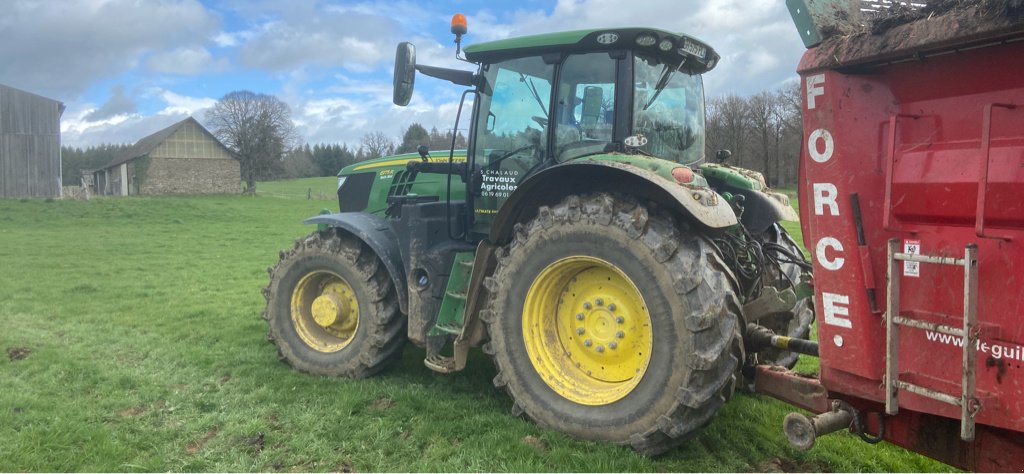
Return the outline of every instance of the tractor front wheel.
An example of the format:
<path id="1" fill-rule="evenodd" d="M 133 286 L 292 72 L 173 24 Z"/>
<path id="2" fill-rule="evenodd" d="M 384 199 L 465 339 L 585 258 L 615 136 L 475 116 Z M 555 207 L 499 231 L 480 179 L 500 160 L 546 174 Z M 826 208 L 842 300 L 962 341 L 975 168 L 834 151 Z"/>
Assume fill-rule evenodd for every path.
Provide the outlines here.
<path id="1" fill-rule="evenodd" d="M 398 307 L 396 292 L 384 265 L 369 247 L 350 235 L 328 230 L 299 239 L 291 250 L 282 252 L 279 263 L 269 270 L 271 283 L 263 290 L 268 303 L 262 315 L 269 325 L 268 338 L 277 345 L 280 358 L 299 370 L 315 374 L 359 378 L 375 374 L 400 355 L 405 339 L 405 324 Z"/>
<path id="2" fill-rule="evenodd" d="M 708 423 L 734 391 L 738 366 L 744 355 L 740 332 L 741 317 L 734 279 L 711 243 L 695 229 L 654 207 L 627 197 L 601 194 L 569 197 L 553 207 L 541 207 L 535 219 L 517 227 L 513 242 L 501 252 L 495 273 L 485 281 L 491 299 L 482 314 L 491 340 L 483 349 L 492 355 L 498 369 L 495 384 L 506 389 L 513 400 L 513 412 L 523 413 L 540 424 L 582 438 L 630 445 L 644 454 L 659 454 L 679 444 L 689 435 Z"/>

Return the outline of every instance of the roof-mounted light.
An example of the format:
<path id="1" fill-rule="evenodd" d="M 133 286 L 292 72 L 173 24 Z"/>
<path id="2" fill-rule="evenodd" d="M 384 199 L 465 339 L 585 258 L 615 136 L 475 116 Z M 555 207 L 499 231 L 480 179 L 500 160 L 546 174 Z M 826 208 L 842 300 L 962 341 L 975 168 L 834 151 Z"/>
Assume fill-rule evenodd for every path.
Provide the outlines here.
<path id="1" fill-rule="evenodd" d="M 648 33 L 644 33 L 637 36 L 635 41 L 638 46 L 646 47 L 653 46 L 657 42 L 657 38 L 653 35 Z"/>
<path id="2" fill-rule="evenodd" d="M 674 44 L 672 40 L 667 38 L 661 41 L 658 45 L 659 49 L 662 51 L 667 52 L 673 49 L 674 48 Z"/>
<path id="3" fill-rule="evenodd" d="M 618 41 L 619 37 L 618 33 L 609 32 L 600 34 L 596 37 L 596 41 L 600 44 L 605 45 L 609 45 L 613 44 Z"/>

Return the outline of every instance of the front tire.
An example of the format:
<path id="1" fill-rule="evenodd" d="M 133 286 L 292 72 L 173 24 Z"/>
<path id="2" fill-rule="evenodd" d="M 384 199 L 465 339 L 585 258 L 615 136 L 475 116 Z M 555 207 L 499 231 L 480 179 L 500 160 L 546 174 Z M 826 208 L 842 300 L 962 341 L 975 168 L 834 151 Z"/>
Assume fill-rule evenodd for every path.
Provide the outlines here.
<path id="1" fill-rule="evenodd" d="M 281 359 L 300 371 L 321 375 L 361 378 L 377 373 L 400 356 L 405 339 L 405 321 L 399 310 L 396 292 L 384 265 L 371 249 L 354 237 L 334 230 L 315 233 L 297 240 L 293 248 L 281 254 L 279 263 L 269 270 L 271 283 L 264 289 L 267 304 L 262 316 L 269 324 L 268 339 L 276 344 Z"/>
<path id="2" fill-rule="evenodd" d="M 627 444 L 648 456 L 665 452 L 708 423 L 734 391 L 738 366 L 744 357 L 740 331 L 741 316 L 735 282 L 712 243 L 694 229 L 653 207 L 625 197 L 600 194 L 568 197 L 556 206 L 540 208 L 537 217 L 516 229 L 514 241 L 501 252 L 495 273 L 485 281 L 490 295 L 488 306 L 481 314 L 492 340 L 483 349 L 492 356 L 498 369 L 495 385 L 505 388 L 513 400 L 513 412 L 524 413 L 539 424 L 582 438 Z"/>

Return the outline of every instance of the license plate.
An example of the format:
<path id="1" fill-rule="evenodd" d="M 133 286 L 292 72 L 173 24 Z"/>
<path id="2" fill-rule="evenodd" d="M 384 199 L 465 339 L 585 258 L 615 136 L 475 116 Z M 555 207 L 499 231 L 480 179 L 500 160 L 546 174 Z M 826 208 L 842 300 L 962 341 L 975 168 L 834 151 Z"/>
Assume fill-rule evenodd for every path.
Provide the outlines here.
<path id="1" fill-rule="evenodd" d="M 681 49 L 681 50 L 702 59 L 706 56 L 706 47 L 702 45 L 689 41 L 685 41 Z"/>

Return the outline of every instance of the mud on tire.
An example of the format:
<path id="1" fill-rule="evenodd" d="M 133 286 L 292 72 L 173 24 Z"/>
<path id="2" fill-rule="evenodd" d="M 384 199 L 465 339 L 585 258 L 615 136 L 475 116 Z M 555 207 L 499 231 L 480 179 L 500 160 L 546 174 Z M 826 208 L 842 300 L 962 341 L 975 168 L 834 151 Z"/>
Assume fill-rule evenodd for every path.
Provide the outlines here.
<path id="1" fill-rule="evenodd" d="M 513 400 L 513 414 L 524 414 L 537 423 L 577 437 L 628 445 L 644 454 L 656 455 L 673 448 L 710 421 L 735 390 L 739 365 L 744 357 L 740 331 L 742 317 L 734 279 L 711 242 L 690 225 L 655 207 L 628 197 L 605 194 L 570 196 L 555 206 L 540 208 L 537 217 L 516 227 L 513 242 L 498 252 L 499 262 L 493 275 L 484 280 L 491 298 L 481 315 L 491 339 L 484 347 L 499 369 L 493 384 L 506 390 Z M 571 261 L 580 256 L 607 263 L 610 272 L 622 274 L 640 294 L 650 321 L 651 352 L 637 383 L 622 395 L 587 400 L 586 392 L 563 386 L 531 359 L 527 349 L 536 330 L 524 326 L 524 304 L 536 279 L 559 262 Z M 578 343 L 570 338 L 561 338 L 562 344 Z"/>
<path id="2" fill-rule="evenodd" d="M 396 291 L 384 265 L 371 249 L 351 235 L 328 229 L 298 239 L 290 250 L 282 251 L 277 265 L 268 269 L 270 283 L 263 291 L 267 304 L 261 316 L 270 325 L 267 338 L 278 347 L 279 358 L 298 370 L 314 374 L 360 378 L 375 374 L 399 357 L 405 341 L 405 320 L 399 309 Z M 299 323 L 301 318 L 309 319 L 309 298 L 296 297 L 296 291 L 321 291 L 324 284 L 310 278 L 318 278 L 346 285 L 344 293 L 357 310 L 357 322 L 351 332 L 329 332 L 315 325 L 315 321 L 304 321 L 305 327 Z M 309 342 L 319 338 L 333 345 L 316 347 Z"/>

